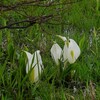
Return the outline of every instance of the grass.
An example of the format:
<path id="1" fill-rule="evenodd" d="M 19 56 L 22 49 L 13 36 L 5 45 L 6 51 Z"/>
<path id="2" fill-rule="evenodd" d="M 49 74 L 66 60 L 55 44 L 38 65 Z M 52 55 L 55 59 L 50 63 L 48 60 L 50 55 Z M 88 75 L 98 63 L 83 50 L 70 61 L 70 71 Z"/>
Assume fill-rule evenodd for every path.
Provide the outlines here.
<path id="1" fill-rule="evenodd" d="M 7 25 L 10 21 L 11 20 L 17 21 L 25 18 L 27 17 L 22 15 L 33 16 L 39 16 L 43 15 L 52 14 L 56 15 L 55 17 L 45 23 L 40 24 L 36 24 L 28 28 L 24 29 L 6 29 L 0 30 L 0 47 L 1 45 L 0 52 L 0 99 L 3 100 L 39 100 L 95 100 L 99 100 L 100 98 L 100 51 L 100 8 L 99 1 L 91 0 L 89 1 L 85 0 L 80 1 L 82 2 L 73 3 L 75 4 L 63 5 L 58 5 L 47 7 L 37 7 L 39 6 L 26 7 L 26 10 L 20 11 L 19 10 L 20 14 L 15 11 L 2 12 L 2 14 L 0 14 L 0 26 L 3 25 Z M 59 71 L 59 70 L 58 66 L 56 66 L 50 55 L 50 49 L 52 45 L 54 40 L 55 40 L 63 47 L 63 43 L 54 35 L 56 35 L 59 34 L 67 37 L 68 36 L 76 41 L 79 45 L 81 49 L 81 54 L 77 61 L 73 64 L 68 64 L 69 69 L 66 69 L 62 76 L 58 75 Z M 43 74 L 42 72 L 41 78 L 39 82 L 35 84 L 31 84 L 29 80 L 28 76 L 25 71 L 26 63 L 25 64 L 26 57 L 22 50 L 26 50 L 32 53 L 38 49 L 41 51 L 41 55 L 43 60 L 43 63 L 45 68 Z M 72 71 L 72 70 L 76 70 L 75 74 L 73 76 Z M 5 0 L 4 0 L 3 4 L 5 4 L 9 3 Z M 64 0 L 62 0 L 60 2 L 64 3 Z M 62 62 L 60 67 L 63 66 Z M 18 0 L 15 0 L 15 4 L 16 2 Z"/>

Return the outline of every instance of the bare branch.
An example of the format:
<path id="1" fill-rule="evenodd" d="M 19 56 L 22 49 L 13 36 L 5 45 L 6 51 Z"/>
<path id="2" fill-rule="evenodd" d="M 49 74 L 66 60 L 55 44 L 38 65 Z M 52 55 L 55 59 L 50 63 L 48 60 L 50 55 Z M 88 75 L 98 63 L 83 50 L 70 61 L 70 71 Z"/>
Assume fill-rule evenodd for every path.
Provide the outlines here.
<path id="1" fill-rule="evenodd" d="M 34 4 L 35 2 L 35 4 L 40 2 L 40 0 L 33 0 L 31 1 L 27 1 L 19 2 L 15 4 L 11 5 L 6 5 L 0 4 L 0 11 L 4 11 L 15 10 L 17 8 L 31 4 Z"/>
<path id="2" fill-rule="evenodd" d="M 9 24 L 5 26 L 0 26 L 0 29 L 8 28 L 9 29 L 13 29 L 17 28 L 15 29 L 22 28 L 26 28 L 31 26 L 37 23 L 39 24 L 43 23 L 47 21 L 53 17 L 53 15 L 46 15 L 48 16 L 35 17 L 33 17 L 29 19 L 27 19 L 20 21 Z M 26 26 L 22 25 L 25 23 L 26 24 L 28 24 Z M 21 25 L 19 24 L 23 24 Z"/>
<path id="3" fill-rule="evenodd" d="M 56 3 L 53 1 L 48 2 L 44 3 L 42 2 L 44 1 L 38 0 L 34 0 L 30 1 L 27 1 L 19 2 L 15 4 L 11 5 L 6 5 L 0 4 L 0 11 L 5 11 L 14 10 L 20 7 L 25 6 L 35 6 L 44 7 L 48 7 L 60 5 L 64 5 L 73 4 L 79 2 L 83 1 L 82 0 L 72 1 L 68 2 L 58 3 L 56 1 Z"/>

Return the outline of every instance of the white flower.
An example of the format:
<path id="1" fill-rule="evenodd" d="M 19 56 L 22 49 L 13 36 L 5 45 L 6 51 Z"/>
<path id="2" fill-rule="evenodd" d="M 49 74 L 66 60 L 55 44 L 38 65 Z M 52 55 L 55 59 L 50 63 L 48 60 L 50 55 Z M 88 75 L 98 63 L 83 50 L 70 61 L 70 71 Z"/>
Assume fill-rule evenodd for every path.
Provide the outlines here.
<path id="1" fill-rule="evenodd" d="M 44 68 L 42 63 L 42 59 L 40 53 L 40 51 L 38 50 L 36 51 L 32 54 L 26 51 L 23 51 L 26 53 L 28 60 L 27 64 L 26 65 L 26 73 L 28 74 L 31 69 L 31 72 L 29 78 L 32 83 L 37 82 L 39 80 L 39 76 L 41 73 L 43 68 Z"/>
<path id="2" fill-rule="evenodd" d="M 56 43 L 54 43 L 53 46 L 52 45 L 50 52 L 51 50 L 51 55 L 57 65 L 59 65 L 59 61 L 61 57 L 62 53 L 62 50 L 60 46 Z"/>
<path id="3" fill-rule="evenodd" d="M 77 59 L 79 57 L 80 54 L 80 49 L 79 46 L 77 44 L 73 39 L 70 39 L 65 42 L 64 51 L 65 52 L 65 55 L 64 56 L 66 56 L 65 61 L 67 59 L 69 63 L 74 63 Z M 66 49 L 67 49 L 67 50 Z M 65 51 L 66 50 L 66 51 Z"/>
<path id="4" fill-rule="evenodd" d="M 56 35 L 61 38 L 65 43 L 63 50 L 63 58 L 64 62 L 68 61 L 70 64 L 74 63 L 76 61 L 80 54 L 80 49 L 77 43 L 72 39 L 65 39 L 67 38 L 59 35 Z"/>

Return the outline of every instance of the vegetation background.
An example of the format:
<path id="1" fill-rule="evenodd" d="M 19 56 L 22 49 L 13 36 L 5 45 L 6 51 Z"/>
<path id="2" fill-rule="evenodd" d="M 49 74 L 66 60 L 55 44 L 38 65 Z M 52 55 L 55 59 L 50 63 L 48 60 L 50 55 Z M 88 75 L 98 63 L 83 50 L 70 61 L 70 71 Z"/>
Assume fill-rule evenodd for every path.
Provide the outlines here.
<path id="1" fill-rule="evenodd" d="M 57 100 L 100 100 L 100 1 L 98 0 L 0 0 L 0 100 Z M 62 46 L 63 43 L 55 36 L 59 34 L 63 36 L 69 37 L 75 40 L 79 45 L 81 49 L 81 54 L 77 61 L 73 64 L 68 64 L 68 69 L 64 75 L 65 77 L 58 75 L 58 69 L 50 55 L 50 49 L 52 45 L 55 40 Z M 43 63 L 45 68 L 40 80 L 39 83 L 31 84 L 25 71 L 26 63 L 25 64 L 26 57 L 22 50 L 26 50 L 32 53 L 38 49 L 41 51 L 41 55 L 43 60 Z M 76 70 L 75 75 L 70 75 L 72 70 Z M 60 65 L 63 66 L 63 64 Z"/>

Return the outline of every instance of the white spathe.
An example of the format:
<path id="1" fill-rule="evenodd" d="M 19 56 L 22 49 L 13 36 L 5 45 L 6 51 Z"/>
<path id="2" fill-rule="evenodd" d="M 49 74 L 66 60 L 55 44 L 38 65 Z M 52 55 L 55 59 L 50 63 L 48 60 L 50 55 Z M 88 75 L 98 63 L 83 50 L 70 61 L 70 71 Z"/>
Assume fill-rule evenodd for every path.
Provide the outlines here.
<path id="1" fill-rule="evenodd" d="M 65 41 L 64 50 L 63 48 L 63 53 L 64 61 L 66 61 L 66 60 L 71 64 L 75 62 L 79 56 L 80 54 L 80 49 L 76 42 L 72 39 L 68 39 L 70 40 Z"/>
<path id="2" fill-rule="evenodd" d="M 55 35 L 60 38 L 64 41 L 68 40 L 66 38 L 66 37 L 59 35 Z"/>
<path id="3" fill-rule="evenodd" d="M 59 60 L 61 59 L 62 51 L 61 47 L 56 43 L 54 43 L 51 48 L 50 53 L 51 51 L 51 55 L 57 65 L 59 65 Z"/>
<path id="4" fill-rule="evenodd" d="M 79 56 L 80 54 L 80 49 L 77 43 L 72 39 L 65 39 L 67 38 L 59 35 L 57 35 L 58 37 L 62 39 L 65 43 L 63 50 L 63 61 L 66 62 L 67 61 L 71 64 L 75 62 Z"/>
<path id="5" fill-rule="evenodd" d="M 40 54 L 40 50 L 35 51 L 33 54 L 32 54 L 26 51 L 23 51 L 26 53 L 28 60 L 28 61 L 26 65 L 26 73 L 28 74 L 30 70 L 32 70 L 30 74 L 29 78 L 32 83 L 37 82 L 39 79 L 39 75 L 41 74 L 42 70 L 44 67 L 42 61 L 41 55 Z"/>

